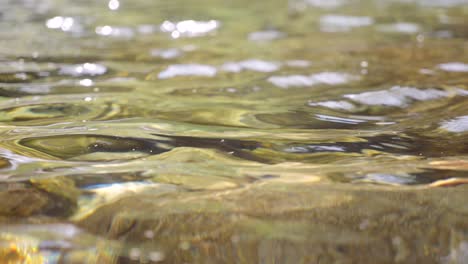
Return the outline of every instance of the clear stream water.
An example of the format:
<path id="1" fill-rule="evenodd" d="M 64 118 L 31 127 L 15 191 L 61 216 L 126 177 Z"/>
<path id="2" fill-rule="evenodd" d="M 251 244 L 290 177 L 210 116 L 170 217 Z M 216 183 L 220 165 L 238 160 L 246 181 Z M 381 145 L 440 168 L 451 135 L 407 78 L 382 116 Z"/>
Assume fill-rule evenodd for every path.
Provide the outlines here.
<path id="1" fill-rule="evenodd" d="M 0 0 L 0 263 L 456 263 L 468 263 L 468 152 L 468 2 L 464 0 L 291 0 L 252 1 L 238 0 L 160 1 L 138 0 Z"/>

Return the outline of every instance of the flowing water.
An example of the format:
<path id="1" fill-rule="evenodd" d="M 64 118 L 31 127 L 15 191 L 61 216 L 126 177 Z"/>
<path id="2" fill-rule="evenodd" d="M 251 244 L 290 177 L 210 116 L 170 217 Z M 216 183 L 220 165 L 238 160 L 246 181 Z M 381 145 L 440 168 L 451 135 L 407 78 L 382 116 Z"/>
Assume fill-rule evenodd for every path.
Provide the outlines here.
<path id="1" fill-rule="evenodd" d="M 227 0 L 132 0 L 0 0 L 0 263 L 468 263 L 468 163 L 468 0 L 281 0 L 261 1 Z"/>

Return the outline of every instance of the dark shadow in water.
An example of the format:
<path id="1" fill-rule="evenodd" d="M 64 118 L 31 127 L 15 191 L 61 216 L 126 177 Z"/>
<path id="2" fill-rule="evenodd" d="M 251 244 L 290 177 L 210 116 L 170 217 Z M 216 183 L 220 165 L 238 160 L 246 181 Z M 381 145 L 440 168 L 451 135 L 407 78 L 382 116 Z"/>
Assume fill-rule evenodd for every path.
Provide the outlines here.
<path id="1" fill-rule="evenodd" d="M 155 140 L 151 140 L 138 138 L 132 138 L 97 135 L 65 135 L 63 136 L 55 136 L 23 139 L 19 141 L 20 145 L 35 149 L 53 156 L 64 159 L 67 159 L 86 154 L 98 152 L 132 152 L 136 151 L 151 154 L 158 154 L 170 150 L 162 148 L 157 145 Z"/>
<path id="2" fill-rule="evenodd" d="M 97 135 L 77 135 L 55 136 L 35 138 L 28 138 L 20 140 L 19 144 L 48 154 L 63 159 L 67 159 L 86 154 L 98 152 L 112 152 L 116 153 L 133 152 L 140 152 L 152 155 L 162 153 L 176 147 L 183 147 L 206 148 L 215 149 L 240 158 L 259 161 L 265 160 L 248 153 L 261 145 L 260 143 L 253 141 L 247 141 L 227 139 L 197 138 L 178 136 L 155 135 L 166 139 L 161 140 L 125 137 L 121 137 Z"/>

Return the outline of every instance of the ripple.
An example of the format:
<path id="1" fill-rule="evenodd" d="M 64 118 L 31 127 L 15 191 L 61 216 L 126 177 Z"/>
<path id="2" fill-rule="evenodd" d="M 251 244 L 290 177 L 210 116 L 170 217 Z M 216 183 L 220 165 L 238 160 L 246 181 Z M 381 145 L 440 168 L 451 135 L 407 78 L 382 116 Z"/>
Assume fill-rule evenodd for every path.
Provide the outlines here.
<path id="1" fill-rule="evenodd" d="M 357 80 L 360 78 L 346 73 L 330 72 L 323 72 L 321 73 L 313 74 L 308 76 L 302 75 L 276 76 L 272 76 L 268 78 L 268 81 L 277 86 L 281 88 L 298 87 L 311 86 L 319 84 L 336 85 L 348 83 L 348 82 Z"/>
<path id="2" fill-rule="evenodd" d="M 170 65 L 167 69 L 159 73 L 158 76 L 159 79 L 164 79 L 173 78 L 179 76 L 193 76 L 210 77 L 214 77 L 218 70 L 214 67 L 209 65 L 195 64 L 173 64 L 175 65 Z"/>
<path id="3" fill-rule="evenodd" d="M 360 78 L 359 77 L 345 73 L 333 72 L 324 72 L 316 74 L 309 76 L 312 78 L 316 80 L 317 82 L 326 84 L 331 85 L 337 85 L 346 83 L 352 81 L 358 80 Z"/>
<path id="4" fill-rule="evenodd" d="M 353 118 L 349 118 L 333 116 L 329 115 L 317 114 L 315 115 L 318 120 L 331 122 L 345 124 L 358 124 L 363 123 L 368 121 L 365 120 L 357 119 Z"/>
<path id="5" fill-rule="evenodd" d="M 89 121 L 102 120 L 111 120 L 130 117 L 134 114 L 128 112 L 125 105 L 110 102 L 101 100 L 98 96 L 94 97 L 87 94 L 83 95 L 62 95 L 62 91 L 57 90 L 58 95 L 25 97 L 6 101 L 0 108 L 0 118 L 1 122 L 16 122 L 15 126 L 39 126 L 65 122 L 79 122 L 80 124 Z M 63 102 L 63 97 L 67 97 L 67 102 Z M 89 92 L 89 88 L 80 88 L 86 90 Z"/>
<path id="6" fill-rule="evenodd" d="M 289 60 L 285 62 L 286 65 L 290 67 L 303 68 L 309 67 L 311 64 L 311 62 L 306 60 Z"/>
<path id="7" fill-rule="evenodd" d="M 25 96 L 36 95 L 68 94 L 81 94 L 86 93 L 109 92 L 124 92 L 132 90 L 128 87 L 118 86 L 105 86 L 97 88 L 95 87 L 96 83 L 89 79 L 84 79 L 74 82 L 61 82 L 44 84 L 42 83 L 26 83 L 3 84 L 0 88 L 0 96 L 9 97 L 14 97 L 16 98 Z"/>
<path id="8" fill-rule="evenodd" d="M 268 81 L 276 86 L 277 86 L 281 88 L 298 87 L 311 86 L 317 84 L 317 83 L 314 79 L 309 77 L 310 76 L 298 75 L 290 75 L 288 76 L 272 76 L 268 78 Z"/>
<path id="9" fill-rule="evenodd" d="M 466 0 L 417 0 L 418 3 L 422 5 L 428 6 L 439 7 L 452 7 L 457 6 L 464 5 L 468 4 L 468 1 Z"/>
<path id="10" fill-rule="evenodd" d="M 37 137 L 32 137 L 21 139 L 18 144 L 25 147 L 31 148 L 49 155 L 63 159 L 81 161 L 103 161 L 122 160 L 139 158 L 144 156 L 161 154 L 176 148 L 212 149 L 226 153 L 230 156 L 251 160 L 259 161 L 263 161 L 263 158 L 254 156 L 251 152 L 262 145 L 255 141 L 230 139 L 164 135 L 154 134 L 158 139 L 150 138 L 139 138 L 131 137 L 102 135 L 82 134 L 74 134 L 72 135 L 60 135 Z"/>
<path id="11" fill-rule="evenodd" d="M 31 81 L 39 77 L 36 73 L 0 73 L 0 82 L 3 83 L 23 83 Z"/>
<path id="12" fill-rule="evenodd" d="M 347 101 L 324 101 L 322 102 L 308 102 L 308 105 L 311 106 L 320 106 L 333 109 L 340 110 L 345 110 L 350 111 L 355 109 L 355 106 L 351 103 Z"/>
<path id="13" fill-rule="evenodd" d="M 378 91 L 366 92 L 358 94 L 348 94 L 343 97 L 348 98 L 356 102 L 367 105 L 378 105 L 398 107 L 404 107 L 408 105 L 412 100 L 421 101 L 431 100 L 449 96 L 450 94 L 446 91 L 434 89 L 427 89 L 423 90 L 411 87 L 394 86 L 391 89 Z"/>
<path id="14" fill-rule="evenodd" d="M 349 117 L 345 115 L 340 116 L 327 114 L 313 114 L 302 111 L 290 111 L 290 112 L 266 114 L 256 114 L 255 117 L 258 120 L 267 124 L 271 124 L 278 125 L 282 127 L 316 129 L 354 129 L 358 126 L 368 126 L 373 123 L 368 120 L 355 116 Z"/>
<path id="15" fill-rule="evenodd" d="M 332 14 L 328 15 L 320 17 L 320 27 L 321 31 L 328 32 L 343 32 L 352 30 L 354 28 L 369 26 L 374 23 L 374 19 L 370 17 L 361 16 L 357 16 L 337 15 Z"/>
<path id="16" fill-rule="evenodd" d="M 108 37 L 125 38 L 133 38 L 135 34 L 134 30 L 132 28 L 128 27 L 121 27 L 105 25 L 106 26 L 100 26 L 96 27 L 95 32 L 99 35 Z"/>
<path id="17" fill-rule="evenodd" d="M 346 151 L 345 147 L 341 146 L 337 146 L 329 145 L 331 146 L 321 145 L 307 145 L 305 146 L 295 146 L 284 149 L 285 152 L 294 153 L 305 153 L 326 152 L 344 152 Z"/>
<path id="18" fill-rule="evenodd" d="M 85 64 L 69 65 L 62 65 L 59 70 L 59 74 L 64 75 L 69 75 L 74 77 L 87 76 L 93 76 L 102 75 L 106 73 L 107 72 L 107 68 L 103 65 L 94 63 L 83 63 Z"/>
<path id="19" fill-rule="evenodd" d="M 16 172 L 19 167 L 23 164 L 28 164 L 30 165 L 31 163 L 39 161 L 40 159 L 30 157 L 17 154 L 7 149 L 0 148 L 0 170 L 4 170 L 9 167 L 9 171 Z M 2 177 L 8 177 L 7 173 L 5 172 L 4 171 Z"/>
<path id="20" fill-rule="evenodd" d="M 460 72 L 458 73 L 464 72 L 468 72 L 468 64 L 459 62 L 452 62 L 448 63 L 439 64 L 438 67 L 438 68 L 444 71 L 451 72 Z"/>
<path id="21" fill-rule="evenodd" d="M 345 4 L 346 2 L 346 0 L 305 0 L 304 2 L 308 5 L 315 7 L 327 9 L 333 9 L 341 6 Z"/>
<path id="22" fill-rule="evenodd" d="M 183 52 L 180 50 L 176 48 L 171 48 L 167 49 L 152 49 L 150 53 L 151 53 L 151 56 L 156 57 L 158 57 L 164 59 L 174 59 L 179 57 L 182 56 Z"/>
<path id="23" fill-rule="evenodd" d="M 270 41 L 278 39 L 285 37 L 286 34 L 285 34 L 282 32 L 275 30 L 264 30 L 266 31 L 261 31 L 253 32 L 248 35 L 248 39 L 251 41 L 257 42 L 261 42 Z"/>
<path id="24" fill-rule="evenodd" d="M 83 106 L 72 105 L 61 103 L 55 103 L 57 104 L 39 105 L 30 105 L 6 108 L 0 110 L 0 122 L 25 121 L 46 119 L 49 119 L 70 116 L 70 115 L 85 114 L 91 111 Z"/>
<path id="25" fill-rule="evenodd" d="M 260 147 L 261 147 L 261 143 L 256 141 L 248 140 L 227 139 L 219 138 L 198 137 L 180 136 L 171 136 L 167 135 L 153 134 L 156 136 L 162 137 L 167 139 L 169 141 L 165 142 L 165 143 L 175 147 L 184 147 L 199 148 L 204 149 L 206 148 L 211 149 L 215 149 L 229 154 L 233 156 L 245 159 L 257 161 L 262 161 L 265 159 L 261 157 L 255 157 L 250 152 Z"/>
<path id="26" fill-rule="evenodd" d="M 97 153 L 112 153 L 117 152 L 121 153 L 128 152 L 137 152 L 151 154 L 161 153 L 170 150 L 159 147 L 153 140 L 149 140 L 134 138 L 117 137 L 98 135 L 64 135 L 62 136 L 51 136 L 45 137 L 27 138 L 20 140 L 19 144 L 23 146 L 31 148 L 59 158 L 81 160 L 80 157 L 84 157 L 86 160 L 86 154 Z M 104 155 L 102 158 L 94 157 L 94 160 L 102 160 L 107 158 Z"/>
<path id="27" fill-rule="evenodd" d="M 97 1 L 45 0 L 0 0 L 6 7 L 0 9 L 0 176 L 3 202 L 0 206 L 4 222 L 22 222 L 19 226 L 3 225 L 1 231 L 20 240 L 0 239 L 6 247 L 0 254 L 35 252 L 44 255 L 43 261 L 71 263 L 92 262 L 227 262 L 254 262 L 278 259 L 320 259 L 325 262 L 420 263 L 465 259 L 461 254 L 467 251 L 464 187 L 429 189 L 423 186 L 382 187 L 376 184 L 408 185 L 429 183 L 426 170 L 433 161 L 452 161 L 452 168 L 431 171 L 431 180 L 466 176 L 466 164 L 460 164 L 467 154 L 468 115 L 464 95 L 468 96 L 466 40 L 467 32 L 466 8 L 428 8 L 424 5 L 452 6 L 467 0 L 382 0 L 188 1 L 107 0 Z M 67 186 L 75 186 L 82 193 L 75 209 L 47 189 L 69 192 L 54 183 L 61 178 L 68 179 Z M 77 234 L 65 236 L 56 222 L 74 223 L 84 229 Z M 31 217 L 13 217 L 37 203 L 42 207 Z M 38 189 L 32 183 L 42 178 L 51 182 Z M 78 209 L 78 218 L 58 213 Z M 36 241 L 26 249 L 27 236 Z M 290 9 L 296 2 L 303 13 Z M 401 201 L 409 203 L 401 210 Z"/>
<path id="28" fill-rule="evenodd" d="M 57 65 L 50 63 L 43 63 L 29 62 L 22 59 L 14 61 L 0 61 L 0 82 L 5 84 L 6 83 L 26 83 L 38 79 L 50 76 L 52 72 L 57 70 Z"/>
<path id="29" fill-rule="evenodd" d="M 39 73 L 43 72 L 44 73 L 56 70 L 57 68 L 56 64 L 50 63 L 43 63 L 29 62 L 22 59 L 15 61 L 0 61 L 0 72 L 3 73 L 21 73 L 32 72 Z"/>
<path id="30" fill-rule="evenodd" d="M 174 22 L 168 21 L 164 21 L 160 26 L 160 31 L 170 33 L 172 38 L 187 37 L 195 37 L 204 36 L 211 33 L 215 32 L 220 26 L 219 21 L 213 20 L 206 21 L 184 20 L 185 21 Z"/>
<path id="31" fill-rule="evenodd" d="M 301 154 L 323 152 L 336 152 L 357 153 L 361 153 L 366 150 L 375 150 L 381 152 L 409 154 L 414 152 L 418 144 L 409 138 L 387 135 L 380 135 L 382 136 L 368 137 L 361 138 L 365 141 L 349 142 L 319 143 L 307 144 L 288 144 L 280 150 L 285 152 Z"/>
<path id="32" fill-rule="evenodd" d="M 414 184 L 418 183 L 416 177 L 406 174 L 398 174 L 378 173 L 369 173 L 371 174 L 367 174 L 364 178 L 359 180 L 359 181 L 372 182 L 384 184 L 397 185 L 405 185 Z"/>
<path id="33" fill-rule="evenodd" d="M 228 72 L 232 72 L 237 73 L 246 70 L 261 72 L 272 72 L 276 71 L 280 69 L 280 63 L 276 62 L 253 59 L 249 59 L 251 60 L 247 60 L 236 62 L 228 62 L 224 64 L 221 66 L 221 70 Z"/>
<path id="34" fill-rule="evenodd" d="M 418 24 L 405 22 L 398 22 L 400 23 L 387 24 L 379 25 L 377 29 L 380 31 L 385 32 L 391 32 L 407 34 L 413 34 L 417 33 L 421 31 L 421 27 Z"/>

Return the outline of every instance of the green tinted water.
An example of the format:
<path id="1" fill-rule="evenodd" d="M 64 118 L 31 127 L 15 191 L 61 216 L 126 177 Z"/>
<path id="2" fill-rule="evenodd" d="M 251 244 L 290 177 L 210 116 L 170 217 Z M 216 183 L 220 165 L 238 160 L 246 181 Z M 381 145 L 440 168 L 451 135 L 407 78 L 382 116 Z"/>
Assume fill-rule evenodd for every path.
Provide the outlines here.
<path id="1" fill-rule="evenodd" d="M 366 1 L 324 0 L 225 1 L 65 0 L 0 0 L 0 263 L 468 263 L 468 207 L 466 203 L 468 175 L 468 1 L 464 0 L 370 0 Z"/>

